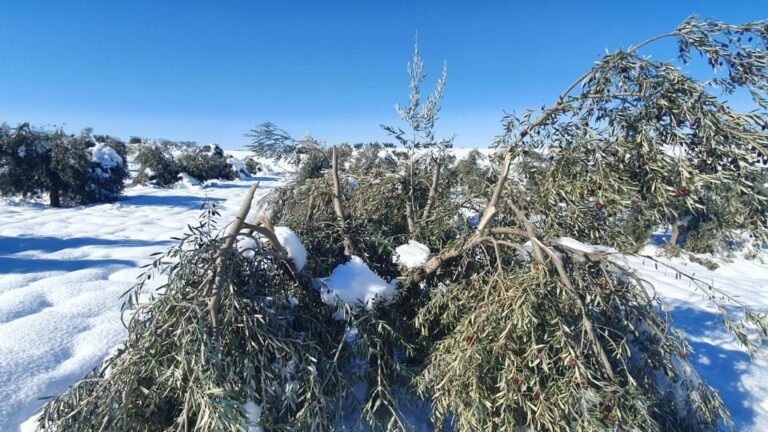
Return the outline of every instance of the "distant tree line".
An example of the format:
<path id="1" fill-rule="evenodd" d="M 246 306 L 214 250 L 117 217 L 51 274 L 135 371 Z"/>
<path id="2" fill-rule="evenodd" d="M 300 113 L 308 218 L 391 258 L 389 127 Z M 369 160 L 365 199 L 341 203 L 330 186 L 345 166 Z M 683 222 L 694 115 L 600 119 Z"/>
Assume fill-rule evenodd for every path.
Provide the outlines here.
<path id="1" fill-rule="evenodd" d="M 246 177 L 261 170 L 261 165 L 251 157 L 242 163 L 230 155 L 225 155 L 224 151 L 216 144 L 211 144 L 199 147 L 189 142 L 177 142 L 165 140 L 150 141 L 132 138 L 129 145 L 132 156 L 132 160 L 139 168 L 132 184 L 147 184 L 162 187 L 167 187 L 177 183 L 180 174 L 185 173 L 200 181 L 206 181 L 214 179 L 232 180 Z"/>
<path id="2" fill-rule="evenodd" d="M 127 144 L 113 136 L 93 134 L 93 129 L 87 128 L 78 134 L 67 133 L 62 128 L 48 129 L 24 123 L 14 126 L 3 123 L 0 127 L 0 196 L 11 197 L 17 196 L 26 199 L 47 197 L 51 207 L 117 201 L 131 175 L 128 164 L 129 160 L 139 168 L 131 183 L 167 187 L 177 183 L 182 172 L 199 180 L 248 178 L 251 174 L 261 171 L 261 164 L 252 157 L 242 162 L 226 154 L 216 143 L 199 147 L 192 141 L 149 140 L 132 136 Z"/>

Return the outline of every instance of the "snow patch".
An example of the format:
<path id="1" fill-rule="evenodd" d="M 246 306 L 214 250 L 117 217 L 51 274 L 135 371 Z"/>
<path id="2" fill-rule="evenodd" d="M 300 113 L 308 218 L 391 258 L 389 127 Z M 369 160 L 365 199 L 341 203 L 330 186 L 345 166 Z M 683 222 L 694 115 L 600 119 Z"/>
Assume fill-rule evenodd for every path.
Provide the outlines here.
<path id="1" fill-rule="evenodd" d="M 198 187 L 202 184 L 199 180 L 186 173 L 183 172 L 178 175 L 178 177 L 182 186 L 188 188 L 193 188 Z"/>
<path id="2" fill-rule="evenodd" d="M 251 178 L 251 174 L 247 169 L 242 161 L 234 157 L 230 156 L 227 160 L 227 163 L 231 165 L 233 170 L 240 179 L 246 180 Z"/>
<path id="3" fill-rule="evenodd" d="M 262 407 L 251 400 L 248 400 L 244 405 L 243 403 L 242 409 L 246 417 L 246 422 L 247 432 L 263 432 L 263 428 L 260 424 L 260 419 L 262 412 Z"/>
<path id="4" fill-rule="evenodd" d="M 410 269 L 421 267 L 429 258 L 430 252 L 428 246 L 413 240 L 409 240 L 407 244 L 399 246 L 395 249 L 395 254 L 393 257 L 393 262 L 400 264 Z"/>
<path id="5" fill-rule="evenodd" d="M 90 149 L 92 154 L 92 162 L 98 163 L 103 168 L 109 169 L 123 164 L 123 159 L 113 148 L 103 143 L 99 143 Z"/>
<path id="6" fill-rule="evenodd" d="M 278 226 L 274 228 L 274 232 L 281 245 L 287 250 L 289 259 L 292 259 L 294 265 L 297 271 L 301 271 L 307 263 L 307 253 L 305 248 L 298 236 L 289 228 L 284 226 Z"/>
<path id="7" fill-rule="evenodd" d="M 394 162 L 396 159 L 393 153 L 387 149 L 383 149 L 378 152 L 377 156 L 379 159 L 391 162 Z"/>
<path id="8" fill-rule="evenodd" d="M 354 305 L 361 301 L 368 307 L 372 306 L 376 298 L 388 299 L 393 296 L 397 285 L 396 280 L 388 283 L 380 277 L 367 266 L 362 259 L 353 255 L 349 261 L 336 267 L 328 278 L 323 281 L 325 289 L 322 295 L 324 303 L 332 305 L 337 303 L 337 299 L 349 305 Z"/>
<path id="9" fill-rule="evenodd" d="M 357 187 L 359 183 L 358 180 L 352 177 L 349 177 L 348 180 L 348 186 L 350 190 L 355 190 Z"/>
<path id="10" fill-rule="evenodd" d="M 298 237 L 290 228 L 282 226 L 276 226 L 274 230 L 275 235 L 282 246 L 287 250 L 288 256 L 293 262 L 296 271 L 301 271 L 307 263 L 307 253 L 305 248 Z M 258 245 L 255 239 L 248 237 L 239 237 L 237 241 L 237 249 L 245 258 L 253 258 L 258 250 Z"/>
<path id="11" fill-rule="evenodd" d="M 145 167 L 143 171 L 144 174 L 149 178 L 150 178 L 156 175 L 156 172 L 149 167 Z"/>
<path id="12" fill-rule="evenodd" d="M 561 237 L 553 240 L 552 244 L 556 245 L 571 252 L 583 254 L 594 254 L 599 252 L 598 248 L 591 245 L 586 244 L 574 239 L 569 237 Z"/>
<path id="13" fill-rule="evenodd" d="M 236 246 L 241 255 L 247 258 L 253 259 L 258 246 L 256 240 L 252 238 L 248 237 L 238 237 L 237 240 Z"/>

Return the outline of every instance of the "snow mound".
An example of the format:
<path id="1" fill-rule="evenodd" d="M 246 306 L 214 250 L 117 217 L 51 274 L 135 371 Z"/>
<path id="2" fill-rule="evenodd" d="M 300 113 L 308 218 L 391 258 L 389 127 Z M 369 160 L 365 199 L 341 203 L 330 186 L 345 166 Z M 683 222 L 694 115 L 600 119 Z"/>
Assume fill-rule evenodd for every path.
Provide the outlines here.
<path id="1" fill-rule="evenodd" d="M 186 173 L 183 172 L 178 175 L 180 182 L 184 187 L 189 188 L 199 187 L 202 183 L 197 179 Z"/>
<path id="2" fill-rule="evenodd" d="M 336 304 L 337 299 L 349 305 L 354 305 L 361 301 L 368 307 L 372 306 L 375 298 L 389 299 L 393 296 L 397 282 L 393 281 L 388 283 L 380 277 L 365 264 L 362 259 L 356 256 L 352 256 L 349 262 L 337 266 L 324 282 L 326 291 L 321 294 L 324 302 L 331 305 Z"/>
<path id="3" fill-rule="evenodd" d="M 296 271 L 301 271 L 306 264 L 307 258 L 307 253 L 305 248 L 296 234 L 287 227 L 281 226 L 276 226 L 274 230 L 275 235 L 280 243 L 288 251 L 288 256 L 293 262 Z M 239 237 L 237 241 L 237 249 L 245 258 L 253 258 L 258 248 L 257 240 L 247 237 Z"/>
<path id="4" fill-rule="evenodd" d="M 301 271 L 307 263 L 307 253 L 305 248 L 298 236 L 289 228 L 284 226 L 276 226 L 273 231 L 281 245 L 287 250 L 289 258 L 293 260 L 294 265 L 297 271 Z"/>
<path id="5" fill-rule="evenodd" d="M 400 264 L 410 269 L 421 267 L 427 260 L 429 258 L 430 252 L 429 248 L 425 245 L 419 242 L 410 239 L 407 244 L 399 246 L 395 249 L 395 253 L 393 257 L 393 262 Z"/>
<path id="6" fill-rule="evenodd" d="M 260 418 L 262 413 L 262 409 L 260 405 L 256 403 L 249 399 L 245 404 L 242 405 L 242 409 L 244 413 L 247 420 L 246 422 L 247 432 L 263 432 L 263 429 L 260 424 Z"/>
<path id="7" fill-rule="evenodd" d="M 114 149 L 102 143 L 97 143 L 91 150 L 92 156 L 91 161 L 99 164 L 102 168 L 106 168 L 108 169 L 123 164 L 123 159 Z"/>
<path id="8" fill-rule="evenodd" d="M 239 178 L 243 180 L 251 178 L 251 173 L 247 169 L 242 161 L 234 157 L 230 156 L 227 160 L 227 163 L 231 165 L 232 169 Z"/>
<path id="9" fill-rule="evenodd" d="M 238 237 L 237 240 L 236 246 L 241 255 L 247 258 L 253 259 L 258 246 L 256 242 L 253 238 L 247 237 Z"/>

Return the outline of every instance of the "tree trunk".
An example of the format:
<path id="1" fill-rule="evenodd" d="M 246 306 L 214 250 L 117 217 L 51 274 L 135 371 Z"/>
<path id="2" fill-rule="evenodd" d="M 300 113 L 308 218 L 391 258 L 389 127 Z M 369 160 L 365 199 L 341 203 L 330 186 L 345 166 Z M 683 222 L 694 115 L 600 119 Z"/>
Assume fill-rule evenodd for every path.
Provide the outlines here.
<path id="1" fill-rule="evenodd" d="M 406 215 L 406 219 L 409 233 L 413 236 L 415 229 L 415 224 L 413 214 L 413 208 L 410 199 L 406 199 L 406 206 L 405 211 Z"/>
<path id="2" fill-rule="evenodd" d="M 672 233 L 668 243 L 669 246 L 676 246 L 679 240 L 679 238 L 683 231 L 681 226 L 677 224 L 672 224 Z"/>
<path id="3" fill-rule="evenodd" d="M 435 203 L 439 182 L 442 165 L 439 160 L 436 160 L 433 169 L 433 173 L 432 180 L 429 191 L 427 202 L 422 215 L 422 223 L 426 223 L 430 215 L 431 210 Z"/>
<path id="4" fill-rule="evenodd" d="M 50 202 L 50 206 L 52 207 L 56 207 L 57 208 L 61 206 L 60 199 L 60 192 L 57 187 L 52 187 L 49 191 Z"/>
<path id="5" fill-rule="evenodd" d="M 333 205 L 337 218 L 344 248 L 344 255 L 348 258 L 353 255 L 353 248 L 351 240 L 346 228 L 345 217 L 343 207 L 341 201 L 341 188 L 338 169 L 338 158 L 335 145 L 332 149 L 332 168 L 331 172 L 332 176 L 334 190 L 333 191 Z"/>

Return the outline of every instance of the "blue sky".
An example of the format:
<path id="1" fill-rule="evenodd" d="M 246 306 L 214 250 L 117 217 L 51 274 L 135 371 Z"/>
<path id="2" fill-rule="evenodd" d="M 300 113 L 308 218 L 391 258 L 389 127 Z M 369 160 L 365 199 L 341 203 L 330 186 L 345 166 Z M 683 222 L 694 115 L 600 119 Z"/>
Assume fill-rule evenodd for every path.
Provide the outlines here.
<path id="1" fill-rule="evenodd" d="M 307 132 L 328 142 L 386 140 L 379 123 L 399 124 L 392 105 L 407 98 L 406 62 L 411 58 L 414 35 L 418 31 L 430 91 L 443 60 L 447 61 L 449 75 L 438 133 L 445 136 L 455 134 L 459 146 L 486 146 L 498 132 L 502 113 L 553 101 L 558 93 L 591 65 L 606 48 L 615 49 L 670 30 L 692 13 L 734 22 L 768 18 L 768 1 L 621 1 L 587 2 L 538 0 L 534 2 L 490 1 L 212 1 L 4 1 L 0 7 L 0 120 L 14 124 L 25 120 L 40 126 L 62 125 L 72 133 L 86 126 L 127 139 L 130 135 L 218 143 L 228 148 L 240 148 L 249 141 L 242 135 L 257 123 L 270 120 L 298 137 Z M 673 58 L 675 51 L 669 43 L 647 52 L 659 58 Z"/>

